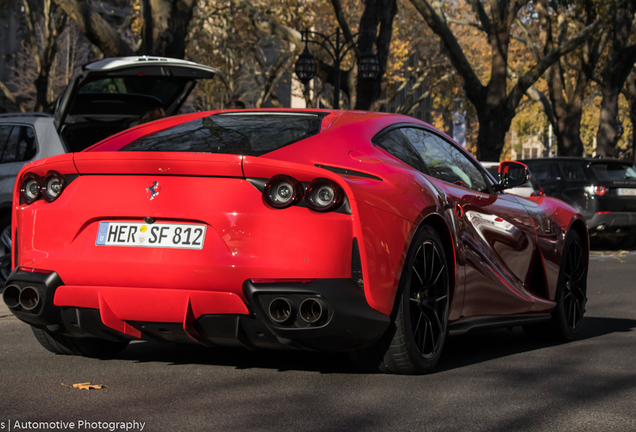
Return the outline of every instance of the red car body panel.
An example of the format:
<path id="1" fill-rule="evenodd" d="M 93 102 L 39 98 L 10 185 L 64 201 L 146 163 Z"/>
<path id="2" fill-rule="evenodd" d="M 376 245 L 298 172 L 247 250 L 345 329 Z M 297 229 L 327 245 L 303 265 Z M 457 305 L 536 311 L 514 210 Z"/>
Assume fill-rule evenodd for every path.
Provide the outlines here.
<path id="1" fill-rule="evenodd" d="M 260 156 L 226 154 L 117 151 L 134 140 L 217 112 L 191 114 L 148 123 L 116 135 L 80 153 L 63 155 L 28 164 L 18 178 L 30 172 L 43 177 L 51 170 L 73 177 L 58 199 L 49 203 L 41 199 L 29 205 L 21 202 L 19 186 L 14 195 L 13 241 L 18 245 L 16 266 L 55 271 L 64 283 L 55 291 L 55 306 L 99 309 L 103 324 L 132 338 L 142 335 L 130 322 L 182 323 L 186 334 L 198 341 L 193 322 L 205 315 L 250 315 L 243 284 L 247 280 L 308 280 L 352 278 L 352 243 L 357 239 L 367 305 L 387 317 L 392 314 L 404 261 L 414 234 L 421 223 L 434 223 L 445 241 L 452 268 L 450 322 L 467 317 L 550 312 L 554 307 L 554 296 L 565 235 L 573 227 L 586 226 L 578 213 L 560 201 L 543 197 L 524 199 L 505 194 L 481 193 L 422 174 L 371 142 L 373 137 L 387 127 L 399 123 L 429 126 L 410 117 L 371 113 L 311 110 L 324 114 L 320 133 Z M 139 222 L 147 217 L 158 223 L 198 224 L 207 227 L 203 250 L 106 246 L 96 246 L 100 222 Z M 306 183 L 322 178 L 336 182 L 345 193 L 350 211 L 319 213 L 299 205 L 277 210 L 265 204 L 262 193 L 252 182 L 282 174 Z M 147 188 L 157 181 L 160 194 L 150 199 Z M 299 110 L 272 110 L 276 112 L 295 112 Z"/>

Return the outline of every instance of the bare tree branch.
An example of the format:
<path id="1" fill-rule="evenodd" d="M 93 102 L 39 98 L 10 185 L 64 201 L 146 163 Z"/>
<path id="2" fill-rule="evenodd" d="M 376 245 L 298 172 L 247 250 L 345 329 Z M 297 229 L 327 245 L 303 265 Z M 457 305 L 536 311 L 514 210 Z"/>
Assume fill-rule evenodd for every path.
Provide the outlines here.
<path id="1" fill-rule="evenodd" d="M 284 40 L 292 43 L 296 46 L 296 50 L 299 50 L 302 45 L 301 38 L 301 33 L 297 30 L 279 23 L 268 18 L 263 15 L 247 0 L 232 0 L 232 3 L 236 6 L 244 9 L 247 13 L 248 17 L 256 28 L 268 34 L 277 36 Z"/>
<path id="2" fill-rule="evenodd" d="M 35 22 L 33 15 L 31 12 L 29 4 L 27 0 L 23 0 L 24 14 L 27 27 L 28 39 L 31 47 L 33 59 L 35 63 L 36 67 L 36 71 L 39 75 L 41 68 L 41 58 L 38 47 L 37 38 L 34 22 Z"/>
<path id="3" fill-rule="evenodd" d="M 545 71 L 550 65 L 554 63 L 557 59 L 573 50 L 594 33 L 598 31 L 604 20 L 599 19 L 582 30 L 578 34 L 570 39 L 565 43 L 553 49 L 530 70 L 519 79 L 510 93 L 508 100 L 510 106 L 516 106 L 519 102 L 527 90 Z"/>
<path id="4" fill-rule="evenodd" d="M 91 8 L 88 2 L 75 0 L 54 0 L 57 5 L 69 15 L 88 39 L 107 57 L 133 55 L 134 53 L 132 49 L 121 37 L 99 14 Z"/>

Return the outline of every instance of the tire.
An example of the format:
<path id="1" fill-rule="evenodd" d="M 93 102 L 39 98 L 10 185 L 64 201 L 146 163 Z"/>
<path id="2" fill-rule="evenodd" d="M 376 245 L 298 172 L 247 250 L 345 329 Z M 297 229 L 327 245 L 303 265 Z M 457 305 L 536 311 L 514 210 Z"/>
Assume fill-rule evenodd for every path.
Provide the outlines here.
<path id="1" fill-rule="evenodd" d="M 3 285 L 11 272 L 11 256 L 12 252 L 11 241 L 11 220 L 9 216 L 0 219 L 0 253 L 2 254 L 0 257 L 0 281 Z"/>
<path id="2" fill-rule="evenodd" d="M 77 338 L 54 334 L 32 326 L 32 330 L 37 340 L 45 349 L 56 354 L 69 355 L 78 355 L 97 358 L 109 358 L 119 353 L 128 345 L 129 341 L 122 341 L 116 342 L 95 338 Z"/>
<path id="3" fill-rule="evenodd" d="M 450 299 L 450 285 L 449 268 L 440 237 L 432 227 L 425 225 L 419 229 L 414 238 L 406 258 L 398 289 L 395 318 L 385 336 L 372 347 L 354 352 L 350 356 L 355 364 L 363 369 L 398 374 L 424 374 L 430 372 L 438 362 L 448 333 L 448 319 Z"/>
<path id="4" fill-rule="evenodd" d="M 555 298 L 556 305 L 549 322 L 541 324 L 523 326 L 524 332 L 532 339 L 536 339 L 563 342 L 574 340 L 577 332 L 580 330 L 587 300 L 586 280 L 587 276 L 587 266 L 585 260 L 585 253 L 582 241 L 578 234 L 571 231 L 566 240 L 559 273 Z"/>

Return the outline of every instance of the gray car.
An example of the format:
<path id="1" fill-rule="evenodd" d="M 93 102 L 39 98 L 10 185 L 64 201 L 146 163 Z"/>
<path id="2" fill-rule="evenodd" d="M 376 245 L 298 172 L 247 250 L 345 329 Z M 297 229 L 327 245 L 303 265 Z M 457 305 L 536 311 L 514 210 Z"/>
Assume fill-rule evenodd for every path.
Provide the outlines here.
<path id="1" fill-rule="evenodd" d="M 15 182 L 20 169 L 29 162 L 43 158 L 68 152 L 78 152 L 107 137 L 141 123 L 177 114 L 199 79 L 211 79 L 219 73 L 217 69 L 185 60 L 157 57 L 135 56 L 108 58 L 87 64 L 75 70 L 67 88 L 59 100 L 54 115 L 41 113 L 0 114 L 0 280 L 4 281 L 11 270 L 11 208 Z"/>
<path id="2" fill-rule="evenodd" d="M 46 157 L 64 153 L 66 150 L 60 139 L 54 124 L 54 118 L 51 114 L 37 113 L 25 113 L 21 114 L 0 114 L 0 254 L 0 276 L 2 280 L 6 279 L 11 269 L 11 207 L 15 181 L 20 169 L 29 162 Z"/>

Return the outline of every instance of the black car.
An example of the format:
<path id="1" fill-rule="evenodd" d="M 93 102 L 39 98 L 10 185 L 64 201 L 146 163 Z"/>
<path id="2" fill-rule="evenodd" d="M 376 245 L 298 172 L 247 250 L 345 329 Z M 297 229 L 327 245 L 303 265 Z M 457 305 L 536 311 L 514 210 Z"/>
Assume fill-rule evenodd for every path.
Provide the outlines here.
<path id="1" fill-rule="evenodd" d="M 591 238 L 610 239 L 621 247 L 629 247 L 636 238 L 636 169 L 630 161 L 614 159 L 596 158 L 555 157 L 531 159 L 520 161 L 526 164 L 547 195 L 558 198 L 572 205 L 585 216 Z"/>

